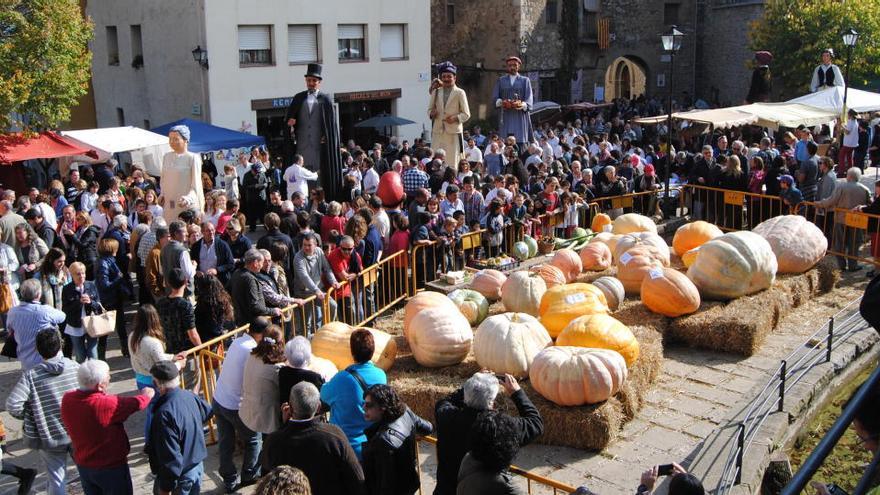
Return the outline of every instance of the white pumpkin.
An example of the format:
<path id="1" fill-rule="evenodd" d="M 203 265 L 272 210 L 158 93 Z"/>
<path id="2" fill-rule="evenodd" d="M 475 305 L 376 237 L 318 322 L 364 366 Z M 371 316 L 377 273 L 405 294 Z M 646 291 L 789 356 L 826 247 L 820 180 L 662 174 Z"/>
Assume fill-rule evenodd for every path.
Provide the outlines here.
<path id="1" fill-rule="evenodd" d="M 468 320 L 471 325 L 477 325 L 483 321 L 488 315 L 489 304 L 486 298 L 478 292 L 470 289 L 457 289 L 448 294 L 449 299 L 455 304 L 458 309 Z"/>
<path id="2" fill-rule="evenodd" d="M 657 226 L 651 218 L 638 214 L 632 213 L 628 213 L 620 216 L 615 219 L 612 224 L 612 234 L 627 234 L 635 232 L 648 232 L 657 233 Z"/>
<path id="3" fill-rule="evenodd" d="M 426 367 L 439 367 L 452 365 L 460 363 L 465 359 L 470 351 L 474 335 L 469 322 L 459 311 L 450 311 L 444 308 L 436 307 L 423 310 L 412 319 L 407 336 L 407 340 L 417 362 Z"/>
<path id="4" fill-rule="evenodd" d="M 593 237 L 590 241 L 590 243 L 595 242 L 601 242 L 607 245 L 612 254 L 615 252 L 616 246 L 622 235 L 614 234 L 610 232 L 601 232 Z"/>
<path id="5" fill-rule="evenodd" d="M 687 271 L 687 275 L 694 283 L 704 299 L 728 300 L 757 292 L 769 288 L 775 279 L 777 268 L 777 260 L 769 243 L 762 237 L 750 231 L 740 231 L 727 233 L 708 242 L 701 246 L 693 263 Z"/>
<path id="6" fill-rule="evenodd" d="M 767 240 L 777 258 L 778 264 L 778 273 L 803 273 L 810 269 L 824 257 L 828 247 L 827 239 L 821 230 L 816 225 L 800 215 L 784 215 L 771 218 L 757 225 L 752 231 Z"/>
<path id="7" fill-rule="evenodd" d="M 547 347 L 535 357 L 529 372 L 530 382 L 537 392 L 550 401 L 563 406 L 576 406 L 603 402 L 616 394 L 626 381 L 628 374 L 626 363 L 622 355 L 613 350 L 567 346 Z"/>
<path id="8" fill-rule="evenodd" d="M 622 255 L 632 248 L 637 246 L 646 244 L 657 248 L 659 253 L 662 255 L 659 259 L 664 266 L 670 266 L 670 249 L 663 238 L 656 233 L 648 232 L 635 232 L 623 235 L 618 241 L 614 253 L 614 259 L 619 260 Z"/>
<path id="9" fill-rule="evenodd" d="M 533 316 L 538 316 L 541 299 L 547 290 L 547 286 L 544 280 L 539 274 L 523 270 L 512 273 L 505 282 L 502 287 L 502 302 L 506 311 L 511 312 L 526 313 Z"/>
<path id="10" fill-rule="evenodd" d="M 323 358 L 313 355 L 309 364 L 308 369 L 321 375 L 325 382 L 327 382 L 334 377 L 338 370 L 334 363 L 328 359 Z"/>
<path id="11" fill-rule="evenodd" d="M 619 279 L 609 276 L 603 276 L 593 281 L 592 284 L 601 290 L 605 296 L 608 307 L 611 311 L 617 311 L 625 298 L 625 288 Z"/>
<path id="12" fill-rule="evenodd" d="M 547 331 L 535 317 L 524 313 L 504 313 L 489 317 L 478 327 L 474 340 L 473 347 L 475 359 L 480 366 L 496 373 L 508 373 L 517 377 L 522 378 L 528 375 L 529 366 L 536 355 L 546 347 L 552 345 L 552 339 Z"/>

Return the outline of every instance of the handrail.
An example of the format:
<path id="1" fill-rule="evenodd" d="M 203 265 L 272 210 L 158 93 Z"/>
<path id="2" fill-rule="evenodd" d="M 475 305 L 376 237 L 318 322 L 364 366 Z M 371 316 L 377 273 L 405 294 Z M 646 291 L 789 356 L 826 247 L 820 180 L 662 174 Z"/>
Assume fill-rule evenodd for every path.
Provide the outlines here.
<path id="1" fill-rule="evenodd" d="M 330 313 L 330 300 L 336 298 L 336 293 L 347 287 L 358 296 L 354 301 L 353 315 L 347 315 L 338 306 L 336 318 L 353 326 L 363 326 L 408 296 L 408 287 L 405 274 L 400 281 L 394 269 L 398 263 L 400 259 L 407 260 L 409 254 L 405 251 L 400 251 L 384 257 L 372 265 L 361 270 L 352 281 L 343 281 L 338 288 L 329 288 L 323 301 L 324 323 L 332 321 Z M 378 287 L 377 282 L 381 276 L 391 277 L 390 293 L 387 301 L 384 292 L 386 286 Z M 367 289 L 372 286 L 372 301 L 367 301 Z M 378 299 L 384 301 L 382 305 L 375 304 Z M 397 282 L 401 282 L 403 290 L 395 290 L 402 287 Z M 346 316 L 351 316 L 346 322 Z M 343 301 L 342 297 L 336 301 Z"/>
<path id="2" fill-rule="evenodd" d="M 567 493 L 573 493 L 578 489 L 572 486 L 532 472 L 514 465 L 510 465 L 508 471 L 516 475 L 526 478 L 528 485 L 528 493 L 531 493 L 531 481 L 553 489 L 555 495 L 559 489 Z M 432 436 L 422 436 L 420 440 L 433 444 L 437 444 L 437 438 Z M 416 452 L 418 455 L 418 447 L 416 443 Z"/>

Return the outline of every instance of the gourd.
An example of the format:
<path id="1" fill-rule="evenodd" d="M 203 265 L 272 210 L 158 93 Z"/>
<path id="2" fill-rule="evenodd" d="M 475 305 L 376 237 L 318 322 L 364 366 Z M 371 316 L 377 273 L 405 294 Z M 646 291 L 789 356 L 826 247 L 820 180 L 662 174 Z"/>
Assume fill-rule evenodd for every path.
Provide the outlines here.
<path id="1" fill-rule="evenodd" d="M 583 269 L 586 271 L 603 271 L 609 268 L 612 263 L 612 254 L 606 243 L 599 242 L 587 244 L 579 253 Z"/>
<path id="2" fill-rule="evenodd" d="M 522 243 L 523 241 L 528 247 L 528 257 L 531 258 L 537 255 L 538 249 L 537 241 L 532 237 L 528 235 L 524 235 Z"/>
<path id="3" fill-rule="evenodd" d="M 777 268 L 777 259 L 769 243 L 760 235 L 747 231 L 741 231 L 724 234 L 702 245 L 694 262 L 687 271 L 687 276 L 694 282 L 703 299 L 729 300 L 760 291 L 770 287 L 775 279 Z"/>
<path id="4" fill-rule="evenodd" d="M 529 371 L 530 383 L 539 394 L 548 400 L 560 406 L 575 406 L 600 403 L 612 397 L 620 391 L 627 378 L 628 372 L 625 360 L 619 353 L 610 350 L 567 346 L 547 347 L 535 356 Z"/>
<path id="5" fill-rule="evenodd" d="M 575 281 L 582 271 L 582 265 L 580 257 L 573 249 L 564 248 L 556 251 L 551 260 L 550 264 L 560 269 L 563 273 L 567 282 L 571 282 Z"/>
<path id="6" fill-rule="evenodd" d="M 458 311 L 450 311 L 437 307 L 423 310 L 413 318 L 407 337 L 408 342 L 416 361 L 421 365 L 427 367 L 441 367 L 461 363 L 467 356 L 470 351 L 474 335 L 470 325 L 465 317 Z"/>
<path id="7" fill-rule="evenodd" d="M 525 271 L 515 271 L 508 278 L 502 287 L 502 302 L 506 311 L 510 312 L 525 313 L 534 316 L 539 316 L 539 310 L 542 297 L 547 290 L 547 285 L 543 278 L 537 273 Z"/>
<path id="8" fill-rule="evenodd" d="M 778 264 L 777 273 L 803 273 L 810 269 L 824 257 L 828 247 L 827 239 L 820 228 L 800 215 L 785 215 L 771 218 L 758 225 L 751 231 L 761 236 L 768 242 L 776 256 Z"/>
<path id="9" fill-rule="evenodd" d="M 449 299 L 455 304 L 458 309 L 467 319 L 471 325 L 479 325 L 488 315 L 489 304 L 486 298 L 478 292 L 468 289 L 457 289 L 448 294 Z"/>
<path id="10" fill-rule="evenodd" d="M 684 274 L 671 268 L 664 268 L 650 271 L 643 280 L 641 288 L 641 301 L 652 312 L 671 317 L 677 317 L 695 312 L 699 309 L 701 301 L 699 292 L 691 280 Z"/>
<path id="11" fill-rule="evenodd" d="M 536 318 L 528 314 L 508 312 L 490 317 L 481 324 L 476 332 L 473 344 L 474 357 L 479 365 L 496 373 L 508 373 L 519 378 L 528 376 L 529 367 L 535 356 L 542 350 L 552 344 L 552 340 L 547 331 Z"/>
<path id="12" fill-rule="evenodd" d="M 700 220 L 693 222 L 683 225 L 676 230 L 673 239 L 673 250 L 678 256 L 682 256 L 687 252 L 711 240 L 724 234 L 716 225 Z"/>
<path id="13" fill-rule="evenodd" d="M 656 268 L 662 268 L 663 264 L 660 260 L 664 254 L 652 246 L 646 245 L 630 249 L 619 258 L 617 264 L 617 277 L 621 282 L 627 294 L 636 294 L 640 293 L 642 281 L 650 270 Z"/>
<path id="14" fill-rule="evenodd" d="M 593 314 L 579 317 L 571 321 L 559 335 L 556 341 L 557 346 L 575 346 L 593 348 L 609 349 L 620 353 L 626 361 L 627 366 L 631 366 L 639 357 L 639 343 L 629 328 L 618 320 L 605 314 Z"/>
<path id="15" fill-rule="evenodd" d="M 562 285 L 566 283 L 566 278 L 561 269 L 549 264 L 544 264 L 531 268 L 531 271 L 539 275 L 545 282 L 548 289 L 558 285 Z"/>
<path id="16" fill-rule="evenodd" d="M 603 213 L 598 213 L 593 219 L 591 223 L 591 230 L 597 233 L 601 233 L 605 231 L 605 225 L 611 225 L 612 221 L 608 215 Z"/>
<path id="17" fill-rule="evenodd" d="M 639 214 L 631 213 L 627 213 L 616 218 L 612 223 L 612 233 L 617 234 L 626 234 L 634 232 L 648 232 L 657 233 L 657 226 L 651 218 Z"/>
<path id="18" fill-rule="evenodd" d="M 684 253 L 681 257 L 683 263 L 686 268 L 689 268 L 694 262 L 699 252 L 700 247 L 696 247 Z"/>
<path id="19" fill-rule="evenodd" d="M 635 247 L 648 245 L 657 249 L 661 256 L 659 259 L 664 266 L 670 266 L 670 250 L 664 239 L 655 233 L 647 232 L 635 232 L 623 235 L 617 242 L 614 253 L 614 259 L 618 259 L 626 252 Z"/>
<path id="20" fill-rule="evenodd" d="M 412 318 L 417 314 L 425 309 L 433 307 L 443 307 L 449 310 L 457 309 L 454 303 L 445 295 L 438 292 L 430 291 L 424 291 L 418 293 L 407 301 L 404 311 L 403 329 L 405 337 L 407 335 Z"/>
<path id="21" fill-rule="evenodd" d="M 311 343 L 313 356 L 316 356 L 327 359 L 333 363 L 337 369 L 344 369 L 355 362 L 351 355 L 350 342 L 351 335 L 355 328 L 341 322 L 331 322 L 321 327 L 314 335 Z M 367 328 L 373 336 L 375 347 L 371 361 L 380 368 L 387 371 L 392 367 L 397 354 L 397 344 L 393 336 L 383 331 Z"/>
<path id="22" fill-rule="evenodd" d="M 603 276 L 593 281 L 591 284 L 600 289 L 603 293 L 608 304 L 609 310 L 614 311 L 618 310 L 625 297 L 625 290 L 619 279 L 609 276 Z"/>
<path id="23" fill-rule="evenodd" d="M 518 241 L 512 246 L 511 255 L 519 261 L 523 261 L 529 258 L 529 248 L 527 244 L 522 241 Z"/>
<path id="24" fill-rule="evenodd" d="M 552 337 L 556 337 L 572 320 L 583 315 L 598 313 L 607 313 L 608 309 L 604 294 L 596 287 L 591 284 L 583 283 L 575 283 L 549 288 L 542 298 L 539 311 L 541 322 Z"/>

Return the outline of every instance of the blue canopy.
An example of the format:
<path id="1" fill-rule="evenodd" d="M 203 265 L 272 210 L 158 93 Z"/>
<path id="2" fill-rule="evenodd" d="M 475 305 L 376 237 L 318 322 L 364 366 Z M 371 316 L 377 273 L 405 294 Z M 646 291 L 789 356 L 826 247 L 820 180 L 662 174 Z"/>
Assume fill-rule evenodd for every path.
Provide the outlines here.
<path id="1" fill-rule="evenodd" d="M 195 152 L 206 152 L 226 149 L 265 145 L 265 140 L 262 136 L 258 136 L 236 131 L 189 119 L 182 119 L 151 129 L 151 131 L 163 135 L 167 135 L 171 128 L 177 125 L 185 125 L 189 127 L 191 134 L 191 140 L 188 146 L 189 150 Z"/>

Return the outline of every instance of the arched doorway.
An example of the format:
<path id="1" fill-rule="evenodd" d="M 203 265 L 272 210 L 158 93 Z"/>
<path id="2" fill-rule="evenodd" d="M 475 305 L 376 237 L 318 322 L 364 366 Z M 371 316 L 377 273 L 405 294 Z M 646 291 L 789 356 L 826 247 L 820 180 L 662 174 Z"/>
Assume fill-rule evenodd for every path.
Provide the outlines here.
<path id="1" fill-rule="evenodd" d="M 647 77 L 642 64 L 632 58 L 626 57 L 619 57 L 612 62 L 606 70 L 605 79 L 605 101 L 608 102 L 615 98 L 633 98 L 645 94 Z"/>

